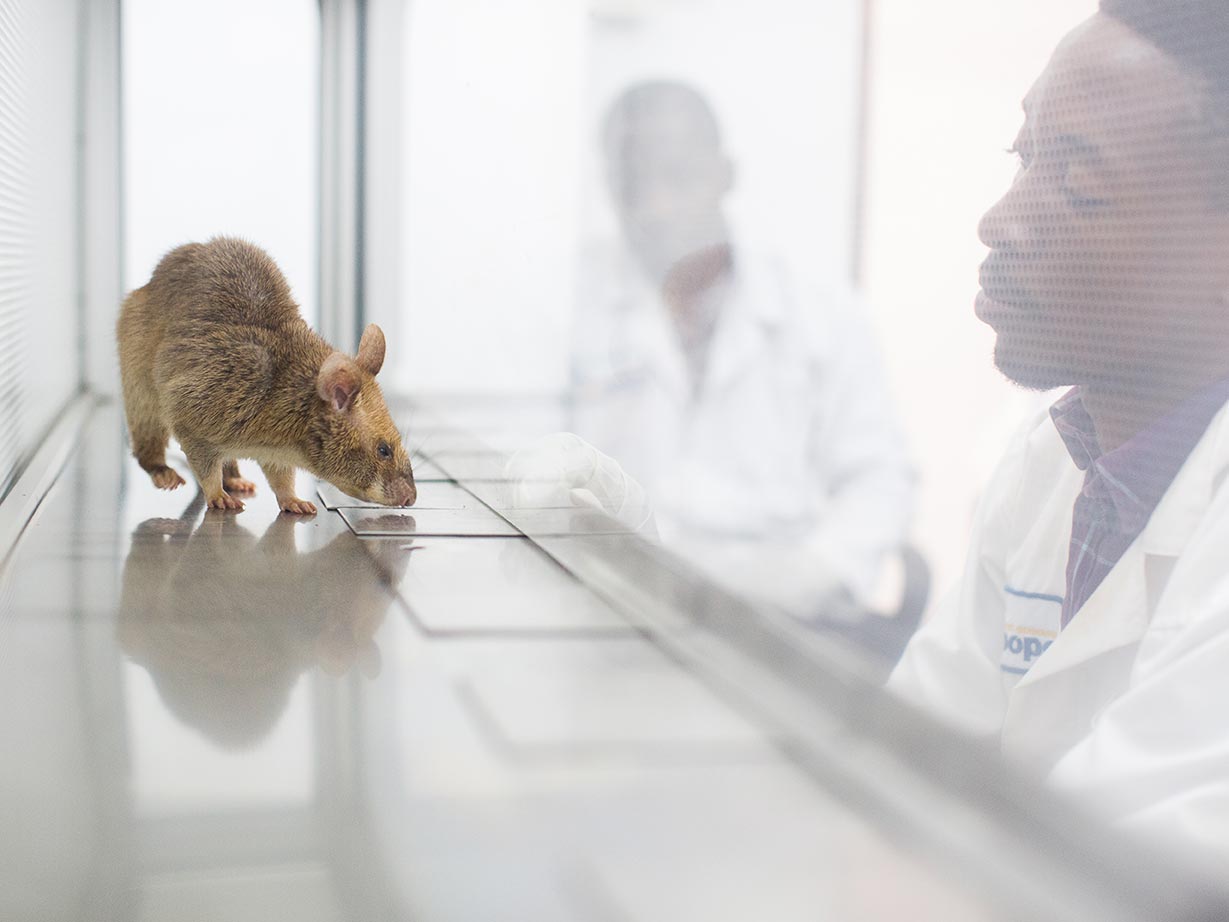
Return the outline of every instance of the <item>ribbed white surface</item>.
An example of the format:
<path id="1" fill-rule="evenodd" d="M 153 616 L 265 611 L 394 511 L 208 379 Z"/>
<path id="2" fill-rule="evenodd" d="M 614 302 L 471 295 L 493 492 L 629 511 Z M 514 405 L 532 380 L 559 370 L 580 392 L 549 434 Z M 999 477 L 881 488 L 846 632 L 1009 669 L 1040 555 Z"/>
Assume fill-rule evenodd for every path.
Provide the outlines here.
<path id="1" fill-rule="evenodd" d="M 31 126 L 29 109 L 31 68 L 29 59 L 31 46 L 28 23 L 28 0 L 0 0 L 0 495 L 8 487 L 23 452 L 27 447 L 26 396 L 25 384 L 28 355 L 28 318 L 31 308 L 31 272 L 33 227 Z"/>
<path id="2" fill-rule="evenodd" d="M 78 42 L 80 9 L 77 0 L 0 0 L 0 497 L 10 485 L 17 466 L 30 455 L 77 388 L 80 377 L 77 340 L 79 272 L 77 267 L 80 122 L 77 103 L 80 57 Z"/>

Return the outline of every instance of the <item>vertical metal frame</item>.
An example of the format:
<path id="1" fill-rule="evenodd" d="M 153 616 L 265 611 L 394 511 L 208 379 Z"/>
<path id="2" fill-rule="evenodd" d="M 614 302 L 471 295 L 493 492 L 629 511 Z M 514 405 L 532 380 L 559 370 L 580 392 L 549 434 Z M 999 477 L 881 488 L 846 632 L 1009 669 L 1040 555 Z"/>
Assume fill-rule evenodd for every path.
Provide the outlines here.
<path id="1" fill-rule="evenodd" d="M 364 147 L 364 118 L 366 0 L 320 0 L 321 30 L 320 78 L 319 273 L 320 322 L 322 335 L 340 349 L 354 351 L 364 318 L 363 296 L 365 164 Z"/>
<path id="2" fill-rule="evenodd" d="M 114 340 L 114 327 L 122 295 L 123 215 L 121 76 L 121 0 L 78 0 L 78 68 L 77 235 L 76 248 L 79 385 L 82 390 L 108 395 L 118 393 L 118 370 Z"/>
<path id="3" fill-rule="evenodd" d="M 412 0 L 362 0 L 364 35 L 362 47 L 363 76 L 362 127 L 362 219 L 360 229 L 362 323 L 378 322 L 391 343 L 403 343 L 404 307 L 401 302 L 401 280 L 402 176 L 404 160 L 402 153 L 402 114 L 404 18 L 409 15 Z"/>
<path id="4" fill-rule="evenodd" d="M 867 164 L 872 95 L 872 40 L 874 0 L 862 0 L 860 30 L 861 37 L 857 86 L 857 118 L 853 170 L 853 202 L 851 207 L 850 280 L 856 287 L 864 282 L 865 225 L 867 190 L 869 179 Z"/>

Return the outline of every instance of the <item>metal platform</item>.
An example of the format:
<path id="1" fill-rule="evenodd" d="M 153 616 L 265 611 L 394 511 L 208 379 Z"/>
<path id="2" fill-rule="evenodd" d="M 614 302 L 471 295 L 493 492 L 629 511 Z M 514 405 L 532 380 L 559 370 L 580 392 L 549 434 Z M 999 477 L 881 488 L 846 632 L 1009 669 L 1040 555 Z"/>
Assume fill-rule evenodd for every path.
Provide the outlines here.
<path id="1" fill-rule="evenodd" d="M 5 505 L 16 540 L 0 578 L 0 724 L 8 753 L 0 762 L 0 918 L 16 920 L 523 920 L 567 922 L 865 919 L 1207 919 L 1224 910 L 1216 896 L 1120 843 L 990 757 L 880 693 L 851 650 L 726 594 L 659 547 L 597 514 L 506 508 L 499 451 L 436 415 L 417 415 L 442 447 L 414 510 L 373 510 L 321 486 L 321 513 L 309 519 L 279 515 L 265 485 L 240 514 L 208 512 L 189 489 L 160 493 L 126 455 L 117 409 L 103 404 L 70 414 Z"/>

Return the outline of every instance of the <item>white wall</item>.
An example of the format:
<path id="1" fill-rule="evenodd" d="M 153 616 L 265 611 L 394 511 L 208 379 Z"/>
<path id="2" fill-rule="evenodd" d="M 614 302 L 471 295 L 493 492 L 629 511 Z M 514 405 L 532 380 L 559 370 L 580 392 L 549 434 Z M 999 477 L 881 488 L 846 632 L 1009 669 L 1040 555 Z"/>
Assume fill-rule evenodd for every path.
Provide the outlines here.
<path id="1" fill-rule="evenodd" d="M 402 243 L 400 324 L 388 353 L 396 387 L 410 392 L 531 393 L 559 388 L 566 379 L 566 316 L 570 306 L 578 222 L 580 111 L 583 80 L 583 6 L 574 0 L 543 0 L 513 4 L 491 0 L 413 0 L 404 19 L 403 47 Z"/>
<path id="2" fill-rule="evenodd" d="M 123 24 L 126 234 L 125 287 L 144 285 L 160 256 L 178 244 L 226 233 L 246 237 L 267 249 L 282 268 L 310 322 L 317 316 L 316 236 L 319 9 L 314 0 L 216 0 L 207 4 L 185 0 L 125 0 Z"/>
<path id="3" fill-rule="evenodd" d="M 955 580 L 962 566 L 976 495 L 1022 414 L 1044 399 L 1011 387 L 992 366 L 993 333 L 972 315 L 978 267 L 986 252 L 975 235 L 978 218 L 1005 192 L 1016 167 L 1007 153 L 1022 119 L 1020 102 L 1062 34 L 1095 10 L 1095 0 L 1038 0 L 1027 5 L 983 0 L 874 0 L 865 269 L 867 289 L 921 477 L 916 537 L 935 568 L 936 589 L 942 590 Z"/>

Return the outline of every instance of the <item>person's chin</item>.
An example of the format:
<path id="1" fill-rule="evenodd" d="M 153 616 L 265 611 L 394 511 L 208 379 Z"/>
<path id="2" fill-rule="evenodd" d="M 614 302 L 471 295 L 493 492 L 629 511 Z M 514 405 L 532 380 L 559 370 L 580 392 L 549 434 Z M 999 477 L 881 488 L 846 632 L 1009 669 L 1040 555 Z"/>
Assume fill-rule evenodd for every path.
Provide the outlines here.
<path id="1" fill-rule="evenodd" d="M 994 351 L 994 365 L 1011 382 L 1028 390 L 1041 392 L 1070 384 L 1073 377 L 1069 370 L 1062 368 L 1054 362 L 1052 354 L 1047 354 L 1047 350 L 1013 342 L 1003 334 L 999 334 Z"/>

